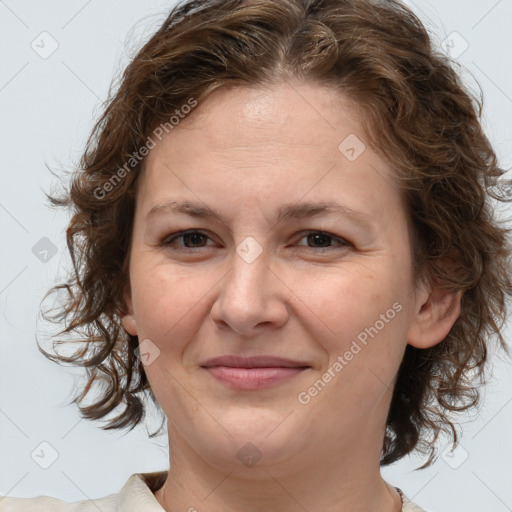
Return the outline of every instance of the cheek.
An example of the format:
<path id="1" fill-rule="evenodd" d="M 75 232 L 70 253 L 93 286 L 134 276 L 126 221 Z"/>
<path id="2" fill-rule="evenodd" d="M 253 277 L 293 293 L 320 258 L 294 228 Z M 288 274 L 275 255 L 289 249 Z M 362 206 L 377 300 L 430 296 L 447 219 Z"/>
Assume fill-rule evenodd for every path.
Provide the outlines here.
<path id="1" fill-rule="evenodd" d="M 140 265 L 132 277 L 133 289 L 132 293 L 134 313 L 136 318 L 140 337 L 148 338 L 158 345 L 161 350 L 179 346 L 179 340 L 183 339 L 183 331 L 191 328 L 194 324 L 193 320 L 201 306 L 202 301 L 207 300 L 208 292 L 214 286 L 215 280 L 209 279 L 207 274 L 197 272 L 192 274 L 174 266 L 153 263 L 149 260 L 146 264 Z"/>
<path id="2" fill-rule="evenodd" d="M 312 333 L 317 344 L 321 346 L 326 355 L 321 370 L 321 379 L 329 379 L 329 391 L 324 397 L 331 396 L 331 401 L 327 399 L 326 404 L 337 404 L 342 408 L 350 409 L 364 403 L 369 407 L 377 402 L 388 393 L 403 356 L 406 344 L 407 310 L 402 302 L 400 294 L 402 288 L 395 283 L 387 282 L 388 286 L 376 285 L 380 280 L 360 278 L 356 280 L 348 280 L 331 286 L 331 293 L 323 298 L 323 322 L 329 329 L 319 329 Z"/>
<path id="3" fill-rule="evenodd" d="M 309 286 L 306 300 L 302 300 L 304 313 L 311 307 L 318 321 L 311 325 L 311 334 L 317 344 L 322 347 L 326 355 L 324 371 L 329 368 L 337 375 L 343 374 L 344 378 L 335 380 L 340 385 L 347 386 L 361 391 L 372 382 L 378 387 L 380 382 L 390 382 L 400 362 L 405 347 L 408 317 L 407 308 L 407 296 L 408 284 L 401 274 L 390 263 L 383 262 L 381 267 L 374 266 L 372 272 L 368 266 L 354 266 L 346 271 L 305 281 Z M 338 361 L 336 368 L 331 367 Z"/>
<path id="4" fill-rule="evenodd" d="M 352 265 L 328 273 L 324 272 L 311 275 L 308 279 L 300 278 L 301 302 L 305 311 L 309 309 L 317 319 L 318 333 L 323 333 L 327 339 L 330 335 L 334 340 L 351 338 L 359 333 L 365 327 L 379 319 L 379 315 L 389 309 L 396 299 L 396 284 L 382 278 L 383 274 L 375 270 L 370 271 L 368 267 Z"/>

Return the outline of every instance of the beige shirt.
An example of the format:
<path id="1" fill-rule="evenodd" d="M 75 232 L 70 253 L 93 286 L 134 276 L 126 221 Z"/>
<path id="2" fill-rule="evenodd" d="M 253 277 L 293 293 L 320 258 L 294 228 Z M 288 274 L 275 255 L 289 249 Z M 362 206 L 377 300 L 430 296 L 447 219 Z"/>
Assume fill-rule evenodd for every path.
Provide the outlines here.
<path id="1" fill-rule="evenodd" d="M 165 512 L 155 497 L 153 493 L 163 485 L 167 477 L 167 471 L 149 473 L 138 473 L 131 475 L 118 494 L 111 494 L 102 498 L 69 503 L 55 498 L 44 496 L 39 496 L 31 498 L 22 498 L 0 497 L 0 512 Z M 396 488 L 402 498 L 403 505 L 402 512 L 426 512 L 409 500 L 400 489 Z"/>

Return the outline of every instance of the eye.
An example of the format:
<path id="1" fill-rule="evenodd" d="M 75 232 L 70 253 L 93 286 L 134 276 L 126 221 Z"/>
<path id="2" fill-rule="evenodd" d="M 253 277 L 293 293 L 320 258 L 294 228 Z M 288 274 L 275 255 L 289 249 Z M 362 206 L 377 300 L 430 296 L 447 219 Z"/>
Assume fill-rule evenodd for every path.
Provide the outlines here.
<path id="1" fill-rule="evenodd" d="M 343 239 L 325 232 L 321 231 L 309 231 L 301 240 L 305 238 L 307 239 L 308 248 L 327 249 L 331 248 L 342 247 L 350 245 L 350 243 Z M 296 244 L 299 245 L 304 245 L 302 244 Z"/>
<path id="2" fill-rule="evenodd" d="M 184 251 L 198 249 L 208 247 L 208 240 L 212 240 L 209 236 L 201 231 L 190 230 L 188 231 L 182 231 L 174 233 L 162 241 L 162 245 L 166 247 L 172 247 L 173 250 Z M 308 231 L 300 240 L 306 239 L 306 244 L 297 243 L 298 247 L 306 245 L 308 249 L 315 249 L 326 250 L 349 246 L 350 242 L 329 233 L 321 231 Z M 181 244 L 177 242 L 181 240 Z"/>
<path id="3" fill-rule="evenodd" d="M 162 245 L 167 246 L 174 246 L 173 248 L 176 250 L 183 250 L 200 248 L 206 246 L 206 242 L 211 239 L 205 233 L 198 231 L 184 231 L 175 233 L 165 239 L 162 243 Z M 180 239 L 182 240 L 183 244 L 176 244 L 176 241 Z"/>

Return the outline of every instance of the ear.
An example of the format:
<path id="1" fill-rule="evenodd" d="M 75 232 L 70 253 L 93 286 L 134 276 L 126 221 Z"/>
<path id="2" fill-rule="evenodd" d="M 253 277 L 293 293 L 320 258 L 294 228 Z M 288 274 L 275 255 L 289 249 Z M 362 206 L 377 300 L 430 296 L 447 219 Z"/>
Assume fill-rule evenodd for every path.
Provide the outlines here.
<path id="1" fill-rule="evenodd" d="M 121 317 L 121 323 L 123 327 L 130 335 L 135 336 L 138 334 L 135 317 L 133 311 L 132 303 L 131 298 L 131 292 L 128 290 L 125 294 L 125 303 L 126 305 L 125 309 L 126 313 Z"/>
<path id="2" fill-rule="evenodd" d="M 414 317 L 410 326 L 407 340 L 410 345 L 422 349 L 429 348 L 441 342 L 447 335 L 459 316 L 461 311 L 461 299 L 463 294 L 462 290 L 455 292 L 444 289 L 440 286 L 426 287 L 426 286 L 417 290 Z"/>

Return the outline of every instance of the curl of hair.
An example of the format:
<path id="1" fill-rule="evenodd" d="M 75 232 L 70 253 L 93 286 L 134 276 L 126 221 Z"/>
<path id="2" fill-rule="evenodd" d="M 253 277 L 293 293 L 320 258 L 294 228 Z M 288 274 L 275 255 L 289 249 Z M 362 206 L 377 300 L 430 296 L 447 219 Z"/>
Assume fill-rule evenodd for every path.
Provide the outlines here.
<path id="1" fill-rule="evenodd" d="M 451 432 L 455 446 L 458 436 L 448 414 L 477 406 L 480 395 L 474 379 L 483 379 L 491 337 L 509 354 L 502 332 L 511 288 L 510 230 L 495 217 L 490 200 L 510 202 L 510 195 L 499 193 L 505 171 L 498 166 L 497 158 L 479 123 L 483 104 L 466 89 L 449 58 L 436 51 L 421 21 L 406 7 L 394 0 L 194 0 L 178 4 L 125 70 L 116 91 L 110 91 L 108 101 L 87 142 L 79 167 L 63 197 L 49 197 L 53 205 L 70 207 L 74 213 L 67 229 L 67 243 L 73 265 L 68 281 L 51 289 L 49 293 L 64 289 L 68 297 L 51 321 L 67 323 L 59 334 L 79 333 L 82 346 L 71 356 L 44 354 L 52 360 L 86 368 L 88 381 L 81 395 L 73 400 L 79 405 L 95 382 L 105 384 L 100 398 L 89 407 L 78 406 L 85 419 L 101 419 L 121 405 L 125 408 L 102 429 L 133 428 L 144 417 L 144 392 L 155 402 L 141 360 L 135 355 L 139 340 L 125 332 L 120 323 L 129 286 L 128 265 L 138 176 L 144 161 L 138 153 L 160 125 L 171 131 L 170 117 L 192 101 L 200 101 L 222 85 L 263 86 L 294 79 L 313 81 L 335 90 L 351 100 L 362 115 L 365 135 L 375 149 L 392 164 L 409 210 L 415 280 L 462 292 L 461 314 L 443 342 L 422 351 L 408 344 L 396 380 L 384 436 L 381 465 L 391 464 L 415 449 L 431 455 L 422 468 L 432 464 L 438 434 Z"/>

